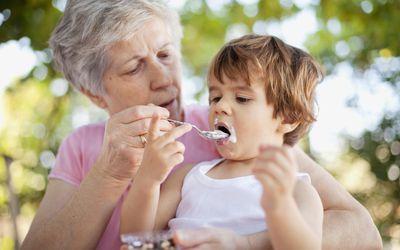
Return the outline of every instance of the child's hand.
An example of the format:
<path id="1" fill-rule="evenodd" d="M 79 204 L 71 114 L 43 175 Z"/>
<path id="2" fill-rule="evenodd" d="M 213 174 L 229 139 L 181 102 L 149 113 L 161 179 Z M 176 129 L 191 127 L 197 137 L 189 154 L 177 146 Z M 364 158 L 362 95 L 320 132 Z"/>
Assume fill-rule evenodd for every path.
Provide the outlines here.
<path id="1" fill-rule="evenodd" d="M 277 146 L 261 146 L 259 155 L 257 158 L 253 172 L 255 176 L 261 183 L 263 187 L 263 195 L 261 200 L 261 204 L 266 211 L 271 211 L 284 208 L 286 202 L 293 199 L 293 191 L 296 181 L 296 174 L 298 167 L 293 155 L 292 150 L 289 146 L 275 147 Z"/>
<path id="2" fill-rule="evenodd" d="M 176 141 L 177 138 L 190 131 L 192 127 L 187 124 L 174 128 L 161 136 L 157 136 L 160 134 L 159 125 L 160 117 L 157 115 L 153 115 L 149 128 L 143 159 L 139 171 L 141 176 L 138 178 L 145 178 L 152 183 L 161 184 L 166 179 L 172 168 L 185 160 L 183 154 L 186 146 L 180 142 Z"/>

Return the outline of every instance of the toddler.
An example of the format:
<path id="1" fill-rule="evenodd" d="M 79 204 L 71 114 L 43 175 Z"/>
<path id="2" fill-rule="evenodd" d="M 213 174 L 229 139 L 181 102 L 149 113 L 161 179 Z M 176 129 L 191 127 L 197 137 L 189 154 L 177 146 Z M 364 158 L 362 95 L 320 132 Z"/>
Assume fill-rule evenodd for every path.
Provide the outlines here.
<path id="1" fill-rule="evenodd" d="M 192 129 L 189 125 L 180 126 L 159 137 L 159 117 L 152 118 L 142 163 L 123 205 L 121 219 L 121 233 L 149 231 L 168 228 L 172 230 L 181 229 L 190 229 L 210 226 L 230 229 L 241 235 L 249 235 L 265 231 L 275 249 L 321 249 L 323 210 L 318 194 L 312 186 L 308 174 L 297 172 L 298 167 L 290 149 L 305 133 L 314 119 L 314 89 L 322 75 L 320 68 L 311 56 L 299 49 L 288 45 L 274 36 L 247 35 L 227 43 L 218 53 L 212 61 L 208 74 L 209 104 L 209 124 L 211 130 L 220 130 L 230 135 L 228 138 L 216 141 L 216 147 L 222 158 L 192 166 L 184 166 L 171 173 L 172 168 L 183 161 L 184 145 L 175 139 Z"/>

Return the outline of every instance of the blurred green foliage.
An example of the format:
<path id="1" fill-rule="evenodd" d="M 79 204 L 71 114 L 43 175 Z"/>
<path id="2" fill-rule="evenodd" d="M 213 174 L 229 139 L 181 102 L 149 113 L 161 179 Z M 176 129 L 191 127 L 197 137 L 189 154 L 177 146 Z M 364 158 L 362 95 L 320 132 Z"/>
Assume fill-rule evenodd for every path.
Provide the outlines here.
<path id="1" fill-rule="evenodd" d="M 55 95 L 51 90 L 57 80 L 61 77 L 51 68 L 51 60 L 43 59 L 27 77 L 17 80 L 7 88 L 3 102 L 6 121 L 0 131 L 0 155 L 7 155 L 13 159 L 10 169 L 14 187 L 19 199 L 20 213 L 24 216 L 32 216 L 44 193 L 49 168 L 54 162 L 54 157 L 61 141 L 73 128 L 74 119 L 73 114 L 80 111 L 82 107 L 91 107 L 88 101 L 70 88 L 62 96 Z M 307 6 L 316 12 L 318 23 L 318 30 L 307 38 L 306 48 L 323 63 L 329 74 L 339 62 L 349 62 L 358 73 L 371 69 L 378 72 L 384 84 L 389 84 L 398 91 L 400 87 L 399 70 L 383 70 L 376 66 L 382 61 L 399 60 L 400 22 L 400 0 L 321 0 L 312 2 Z M 290 0 L 270 0 L 248 1 L 252 4 L 242 4 L 243 1 L 229 1 L 220 9 L 213 9 L 206 3 L 211 1 L 192 0 L 187 2 L 180 11 L 184 32 L 182 50 L 186 65 L 191 69 L 191 74 L 203 77 L 210 59 L 225 41 L 227 35 L 227 31 L 238 25 L 250 33 L 256 21 L 282 21 L 303 9 Z M 367 131 L 358 138 L 349 138 L 347 155 L 354 161 L 365 160 L 368 168 L 375 181 L 371 188 L 353 193 L 354 196 L 369 209 L 385 241 L 395 240 L 400 241 L 400 185 L 398 174 L 400 163 L 400 113 L 386 115 L 379 125 L 372 131 Z M 48 38 L 62 12 L 56 8 L 63 1 L 35 0 L 0 1 L 0 13 L 7 18 L 0 26 L 0 43 L 28 37 L 34 50 L 40 54 L 50 56 L 47 46 Z M 0 218 L 8 216 L 9 202 L 6 183 L 6 167 L 4 161 L 0 161 Z M 0 247 L 13 245 L 8 238 L 0 239 Z M 89 114 L 91 121 L 99 119 L 99 112 L 95 110 Z M 46 73 L 39 78 L 34 72 L 40 69 Z M 337 53 L 338 47 L 342 49 L 345 53 Z"/>

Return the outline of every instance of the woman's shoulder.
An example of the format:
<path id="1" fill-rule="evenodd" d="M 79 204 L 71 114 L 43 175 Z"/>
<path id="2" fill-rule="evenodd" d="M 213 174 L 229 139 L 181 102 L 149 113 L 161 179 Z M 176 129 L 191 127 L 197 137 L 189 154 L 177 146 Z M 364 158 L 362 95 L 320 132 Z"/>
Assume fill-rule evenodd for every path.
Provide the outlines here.
<path id="1" fill-rule="evenodd" d="M 57 154 L 55 165 L 48 178 L 55 178 L 60 179 L 72 184 L 77 185 L 82 181 L 84 176 L 87 173 L 97 157 L 100 151 L 104 134 L 105 122 L 100 123 L 96 123 L 83 126 L 76 129 L 65 138 L 61 144 Z"/>
<path id="2" fill-rule="evenodd" d="M 95 123 L 86 125 L 79 127 L 74 130 L 63 140 L 63 144 L 67 144 L 76 146 L 81 145 L 86 146 L 87 144 L 90 145 L 94 145 L 100 142 L 102 142 L 104 134 L 105 126 L 105 122 L 98 122 L 100 123 Z"/>
<path id="3" fill-rule="evenodd" d="M 104 121 L 102 122 L 94 123 L 85 125 L 77 128 L 73 131 L 71 133 L 68 137 L 77 138 L 84 138 L 97 136 L 98 137 L 99 136 L 104 137 L 105 123 Z"/>

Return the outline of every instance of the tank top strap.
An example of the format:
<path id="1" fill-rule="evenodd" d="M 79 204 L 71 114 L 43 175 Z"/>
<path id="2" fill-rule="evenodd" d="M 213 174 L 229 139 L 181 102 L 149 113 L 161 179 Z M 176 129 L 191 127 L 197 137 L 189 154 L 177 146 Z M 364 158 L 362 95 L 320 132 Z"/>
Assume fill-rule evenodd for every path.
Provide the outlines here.
<path id="1" fill-rule="evenodd" d="M 193 185 L 198 185 L 198 179 L 202 177 L 213 167 L 223 160 L 224 159 L 216 159 L 214 160 L 201 162 L 194 166 L 192 168 L 186 175 L 183 181 L 183 184 L 181 192 L 182 192 L 182 195 L 186 195 L 190 190 L 191 188 L 193 191 Z"/>
<path id="2" fill-rule="evenodd" d="M 198 168 L 198 172 L 199 172 L 204 175 L 214 167 L 220 163 L 220 162 L 224 160 L 223 158 L 219 158 L 221 159 L 216 159 L 211 161 L 205 162 L 203 163 L 205 164 L 199 164 Z"/>
<path id="3" fill-rule="evenodd" d="M 298 179 L 305 182 L 309 184 L 313 184 L 311 182 L 311 178 L 309 174 L 305 172 L 298 172 L 296 175 Z"/>

